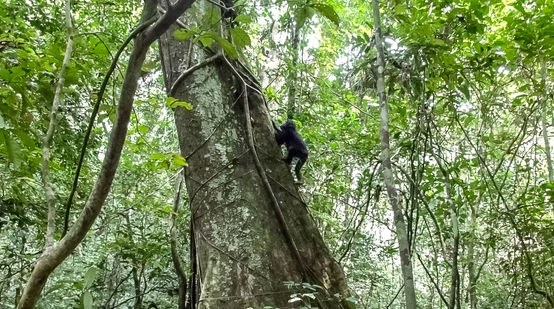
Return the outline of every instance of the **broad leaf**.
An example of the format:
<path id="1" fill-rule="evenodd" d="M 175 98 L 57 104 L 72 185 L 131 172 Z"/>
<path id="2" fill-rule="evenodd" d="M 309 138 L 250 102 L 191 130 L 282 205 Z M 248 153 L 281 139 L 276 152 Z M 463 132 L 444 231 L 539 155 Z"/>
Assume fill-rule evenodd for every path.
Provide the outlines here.
<path id="1" fill-rule="evenodd" d="M 238 55 L 237 51 L 233 45 L 228 41 L 222 38 L 218 38 L 217 40 L 218 44 L 222 47 L 225 52 L 230 58 L 235 59 L 239 56 Z"/>
<path id="2" fill-rule="evenodd" d="M 231 30 L 231 34 L 234 44 L 240 49 L 245 47 L 251 45 L 251 40 L 249 36 L 243 29 L 239 28 L 234 28 Z"/>
<path id="3" fill-rule="evenodd" d="M 88 288 L 91 287 L 93 282 L 95 281 L 98 274 L 98 268 L 94 267 L 90 267 L 85 274 L 84 279 L 84 288 Z"/>
<path id="4" fill-rule="evenodd" d="M 87 292 L 84 293 L 82 297 L 82 305 L 83 309 L 92 309 L 93 307 L 93 298 L 91 293 L 87 291 Z"/>
<path id="5" fill-rule="evenodd" d="M 184 166 L 188 166 L 188 164 L 185 158 L 179 155 L 175 154 L 174 156 L 173 154 L 173 160 L 177 165 Z"/>
<path id="6" fill-rule="evenodd" d="M 335 10 L 330 6 L 326 4 L 320 3 L 313 3 L 309 5 L 312 7 L 320 14 L 328 19 L 336 25 L 338 26 L 340 21 L 339 17 Z"/>

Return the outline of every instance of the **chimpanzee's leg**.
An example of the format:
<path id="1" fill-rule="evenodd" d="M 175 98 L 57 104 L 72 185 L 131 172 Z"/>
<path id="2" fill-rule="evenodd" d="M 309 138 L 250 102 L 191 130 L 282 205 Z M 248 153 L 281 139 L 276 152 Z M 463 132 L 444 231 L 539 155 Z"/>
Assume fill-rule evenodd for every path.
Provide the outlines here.
<path id="1" fill-rule="evenodd" d="M 307 159 L 307 155 L 303 154 L 301 154 L 298 156 L 298 160 L 295 167 L 295 171 L 296 177 L 298 182 L 302 182 L 302 178 L 301 171 L 302 166 L 303 166 Z"/>
<path id="2" fill-rule="evenodd" d="M 295 152 L 289 149 L 287 152 L 288 152 L 287 157 L 288 158 L 282 160 L 288 163 L 286 164 L 290 166 L 290 165 L 294 156 L 294 154 Z"/>

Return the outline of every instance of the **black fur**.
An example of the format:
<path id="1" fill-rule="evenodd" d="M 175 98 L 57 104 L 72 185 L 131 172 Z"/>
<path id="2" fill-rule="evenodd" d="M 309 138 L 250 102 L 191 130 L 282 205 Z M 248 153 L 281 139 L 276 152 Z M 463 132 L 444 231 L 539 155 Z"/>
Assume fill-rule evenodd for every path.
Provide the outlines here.
<path id="1" fill-rule="evenodd" d="M 285 144 L 287 151 L 287 158 L 283 160 L 289 165 L 290 165 L 294 157 L 298 158 L 295 168 L 295 172 L 298 183 L 302 181 L 302 176 L 300 170 L 306 161 L 308 157 L 308 153 L 306 145 L 304 141 L 297 131 L 295 125 L 290 119 L 285 122 L 279 128 L 273 123 L 275 130 L 275 139 L 279 146 Z"/>
<path id="2" fill-rule="evenodd" d="M 221 0 L 220 2 L 223 6 L 221 9 L 221 14 L 223 18 L 231 18 L 231 22 L 232 21 L 237 17 L 236 9 L 235 11 L 234 5 L 234 1 L 232 0 Z"/>

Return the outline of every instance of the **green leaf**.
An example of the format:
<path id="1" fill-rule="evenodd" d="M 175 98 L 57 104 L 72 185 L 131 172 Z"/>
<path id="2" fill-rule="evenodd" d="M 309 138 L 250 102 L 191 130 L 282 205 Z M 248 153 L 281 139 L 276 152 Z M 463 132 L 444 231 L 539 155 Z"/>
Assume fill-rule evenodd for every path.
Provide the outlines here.
<path id="1" fill-rule="evenodd" d="M 198 41 L 200 41 L 203 46 L 206 47 L 210 46 L 214 41 L 214 39 L 211 35 L 207 34 L 204 34 L 198 37 Z"/>
<path id="2" fill-rule="evenodd" d="M 96 278 L 98 273 L 98 269 L 95 267 L 90 267 L 85 274 L 84 279 L 84 288 L 86 288 L 90 287 Z"/>
<path id="3" fill-rule="evenodd" d="M 217 40 L 218 44 L 222 47 L 225 52 L 230 58 L 234 59 L 238 58 L 238 54 L 236 49 L 235 48 L 230 42 L 225 39 L 221 38 L 218 38 Z"/>
<path id="4" fill-rule="evenodd" d="M 177 165 L 184 166 L 188 166 L 188 163 L 187 163 L 185 158 L 179 155 L 175 154 L 173 156 L 173 160 Z"/>
<path id="5" fill-rule="evenodd" d="M 463 84 L 465 85 L 461 85 L 459 90 L 464 94 L 465 98 L 469 101 L 471 98 L 470 96 L 470 92 L 467 84 Z"/>
<path id="6" fill-rule="evenodd" d="M 231 31 L 231 35 L 234 43 L 239 49 L 251 45 L 251 40 L 249 36 L 243 29 L 239 28 L 233 28 Z"/>
<path id="7" fill-rule="evenodd" d="M 447 45 L 443 40 L 435 38 L 431 38 L 430 40 L 430 44 L 433 46 L 438 47 L 446 47 Z"/>
<path id="8" fill-rule="evenodd" d="M 159 153 L 155 153 L 151 155 L 151 159 L 156 160 L 163 160 L 165 158 L 164 154 Z"/>
<path id="9" fill-rule="evenodd" d="M 504 51 L 505 53 L 506 58 L 511 61 L 514 61 L 516 58 L 518 54 L 518 52 L 515 48 L 507 47 L 506 47 Z"/>
<path id="10" fill-rule="evenodd" d="M 138 129 L 139 132 L 143 134 L 147 133 L 149 129 L 148 126 L 143 125 L 139 125 L 137 129 Z"/>
<path id="11" fill-rule="evenodd" d="M 247 24 L 245 23 L 250 23 L 252 22 L 252 18 L 248 15 L 240 14 L 242 15 L 239 15 L 233 20 L 238 23 L 242 23 Z"/>
<path id="12" fill-rule="evenodd" d="M 7 82 L 9 82 L 11 79 L 11 74 L 9 70 L 2 68 L 4 69 L 0 69 L 0 78 L 1 78 Z"/>
<path id="13" fill-rule="evenodd" d="M 4 135 L 4 140 L 6 147 L 9 162 L 13 163 L 16 169 L 19 167 L 22 161 L 21 156 L 21 149 L 18 143 L 6 132 L 2 135 Z"/>
<path id="14" fill-rule="evenodd" d="M 93 299 L 91 293 L 87 291 L 87 292 L 84 293 L 82 297 L 82 305 L 83 309 L 92 309 L 93 307 Z"/>
<path id="15" fill-rule="evenodd" d="M 407 10 L 406 6 L 402 4 L 397 4 L 399 5 L 396 5 L 394 9 L 395 13 L 395 14 L 399 15 L 397 14 L 406 14 Z"/>
<path id="16" fill-rule="evenodd" d="M 334 9 L 330 6 L 326 4 L 320 3 L 313 3 L 309 5 L 311 6 L 310 7 L 314 8 L 319 14 L 325 17 L 335 24 L 337 26 L 339 25 L 340 19 L 338 15 Z"/>
<path id="17" fill-rule="evenodd" d="M 290 303 L 302 301 L 302 299 L 298 297 L 294 297 L 288 300 L 289 304 Z"/>
<path id="18" fill-rule="evenodd" d="M 192 37 L 192 33 L 188 31 L 180 29 L 174 31 L 173 35 L 176 40 L 185 40 L 191 37 Z"/>
<path id="19" fill-rule="evenodd" d="M 188 110 L 192 110 L 193 109 L 193 105 L 189 103 L 184 101 L 180 101 L 172 97 L 168 97 L 166 100 L 166 106 L 167 106 L 173 109 L 179 107 L 183 107 Z"/>
<path id="20" fill-rule="evenodd" d="M 109 53 L 106 47 L 100 40 L 95 37 L 91 37 L 90 42 L 90 48 L 89 48 L 92 52 L 94 54 L 98 56 L 102 56 L 109 55 Z"/>
<path id="21" fill-rule="evenodd" d="M 198 27 L 193 27 L 190 29 L 179 29 L 175 31 L 174 31 L 173 35 L 175 39 L 180 40 L 186 40 L 199 33 L 199 31 Z"/>
<path id="22" fill-rule="evenodd" d="M 298 29 L 302 28 L 304 24 L 309 17 L 311 17 L 309 11 L 307 7 L 303 7 L 296 10 L 294 15 L 296 24 L 296 29 Z"/>
<path id="23" fill-rule="evenodd" d="M 210 25 L 216 25 L 221 20 L 220 9 L 218 6 L 210 6 L 204 16 L 204 22 L 210 23 L 208 24 Z"/>

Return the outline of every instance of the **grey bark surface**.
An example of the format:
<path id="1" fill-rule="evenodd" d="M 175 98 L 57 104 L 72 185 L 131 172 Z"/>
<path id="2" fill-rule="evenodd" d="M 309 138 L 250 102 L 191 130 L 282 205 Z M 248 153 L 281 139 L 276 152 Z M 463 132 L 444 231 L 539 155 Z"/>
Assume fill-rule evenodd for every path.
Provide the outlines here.
<path id="1" fill-rule="evenodd" d="M 264 306 L 287 307 L 290 295 L 295 292 L 284 285 L 283 281 L 308 282 L 324 286 L 327 292 L 319 291 L 319 297 L 318 306 L 325 308 L 342 308 L 341 302 L 328 296 L 337 293 L 346 296 L 348 292 L 342 269 L 329 252 L 295 186 L 291 173 L 281 158 L 280 150 L 276 143 L 268 111 L 262 97 L 253 91 L 248 92 L 250 118 L 256 151 L 299 253 L 306 265 L 300 265 L 273 208 L 270 193 L 264 186 L 259 172 L 256 168 L 254 155 L 248 145 L 245 112 L 240 96 L 243 92 L 242 86 L 224 59 L 220 58 L 200 67 L 182 80 L 172 96 L 195 106 L 192 110 L 176 108 L 175 115 L 181 154 L 187 158 L 188 166 L 185 170 L 186 187 L 189 195 L 198 274 L 196 293 L 198 308 L 259 308 Z M 160 38 L 160 48 L 167 91 L 186 69 L 187 58 L 192 57 L 191 67 L 214 55 L 196 46 L 189 51 L 187 42 L 175 40 L 172 35 L 174 27 Z M 191 22 L 201 20 L 204 7 L 210 3 L 198 2 L 184 20 Z M 307 274 L 303 266 L 309 268 Z"/>

